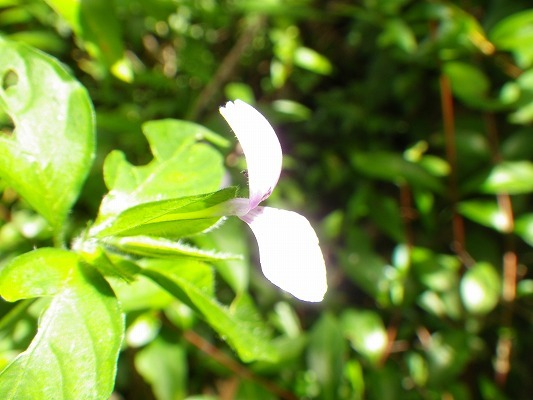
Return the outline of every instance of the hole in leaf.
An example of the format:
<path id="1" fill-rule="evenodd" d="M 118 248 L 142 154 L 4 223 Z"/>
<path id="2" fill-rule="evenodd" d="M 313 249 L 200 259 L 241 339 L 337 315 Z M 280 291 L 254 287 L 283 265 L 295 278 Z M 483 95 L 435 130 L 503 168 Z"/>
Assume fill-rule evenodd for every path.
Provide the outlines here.
<path id="1" fill-rule="evenodd" d="M 0 108 L 0 135 L 5 135 L 10 136 L 13 134 L 15 127 L 14 123 L 10 116 L 6 113 Z"/>
<path id="2" fill-rule="evenodd" d="M 9 89 L 9 88 L 14 86 L 17 85 L 18 81 L 18 77 L 17 73 L 13 70 L 9 69 L 4 74 L 2 78 L 2 89 L 5 90 Z"/>

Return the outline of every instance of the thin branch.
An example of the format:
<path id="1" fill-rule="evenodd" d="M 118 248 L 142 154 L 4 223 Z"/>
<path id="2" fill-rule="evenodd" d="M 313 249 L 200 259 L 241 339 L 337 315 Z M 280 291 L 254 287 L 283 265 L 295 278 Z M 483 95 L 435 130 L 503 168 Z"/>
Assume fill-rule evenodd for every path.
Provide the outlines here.
<path id="1" fill-rule="evenodd" d="M 256 383 L 260 385 L 283 400 L 297 400 L 298 398 L 292 393 L 278 386 L 272 382 L 257 376 L 247 368 L 223 352 L 192 330 L 183 331 L 183 336 L 188 342 L 231 371 L 239 377 Z"/>
<path id="2" fill-rule="evenodd" d="M 243 54 L 251 44 L 258 31 L 264 26 L 266 20 L 265 17 L 259 17 L 250 21 L 233 47 L 221 63 L 208 85 L 202 90 L 187 117 L 188 119 L 195 120 L 201 114 L 208 104 L 216 95 L 224 84 L 230 79 L 236 68 Z"/>
<path id="3" fill-rule="evenodd" d="M 499 193 L 497 196 L 497 201 L 500 211 L 504 216 L 506 222 L 505 229 L 506 234 L 505 248 L 502 262 L 503 276 L 502 294 L 503 306 L 501 318 L 501 325 L 504 329 L 500 331 L 496 348 L 496 357 L 494 364 L 495 381 L 500 387 L 504 386 L 511 368 L 512 338 L 511 331 L 513 315 L 513 307 L 516 296 L 516 288 L 518 276 L 518 257 L 515 250 L 515 245 L 513 233 L 515 222 L 511 195 L 504 193 Z M 485 123 L 489 140 L 491 147 L 492 159 L 495 164 L 502 160 L 499 148 L 499 140 L 496 122 L 493 114 L 487 113 L 485 116 Z"/>
<path id="4" fill-rule="evenodd" d="M 450 81 L 446 75 L 441 74 L 439 81 L 441 98 L 441 103 L 443 119 L 443 125 L 446 148 L 446 157 L 451 169 L 449 185 L 450 197 L 453 215 L 452 218 L 453 238 L 452 247 L 465 266 L 469 265 L 473 262 L 466 250 L 465 241 L 465 231 L 463 218 L 457 211 L 457 204 L 459 200 L 458 179 L 458 173 L 456 147 L 456 137 L 453 98 Z"/>
<path id="5" fill-rule="evenodd" d="M 416 218 L 416 211 L 413 206 L 412 201 L 412 192 L 409 186 L 405 184 L 400 186 L 400 203 L 401 215 L 403 222 L 406 245 L 410 254 L 412 248 L 414 245 L 414 234 L 412 225 L 412 221 Z"/>

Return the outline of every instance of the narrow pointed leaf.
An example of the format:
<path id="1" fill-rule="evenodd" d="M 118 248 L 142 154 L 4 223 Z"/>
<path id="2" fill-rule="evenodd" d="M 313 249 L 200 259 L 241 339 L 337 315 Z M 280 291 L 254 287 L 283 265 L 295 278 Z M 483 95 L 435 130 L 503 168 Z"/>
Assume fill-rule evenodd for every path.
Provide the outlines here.
<path id="1" fill-rule="evenodd" d="M 187 259 L 179 261 L 145 260 L 143 273 L 200 314 L 218 333 L 225 340 L 233 347 L 244 362 L 249 362 L 257 360 L 274 361 L 279 357 L 271 345 L 267 337 L 258 334 L 257 327 L 246 320 L 239 318 L 239 314 L 218 302 L 214 295 L 214 283 L 212 269 L 205 264 L 194 260 Z"/>
<path id="2" fill-rule="evenodd" d="M 90 234 L 95 236 L 102 237 L 114 235 L 124 236 L 147 235 L 175 238 L 186 236 L 203 231 L 215 224 L 225 213 L 224 203 L 235 196 L 236 189 L 232 187 L 215 192 L 205 194 L 158 201 L 140 204 L 127 209 L 120 213 L 115 217 L 110 217 L 103 223 L 92 228 Z"/>
<path id="3" fill-rule="evenodd" d="M 197 125 L 173 120 L 163 120 L 146 123 L 143 127 L 143 131 L 149 142 L 154 158 L 151 162 L 143 166 L 132 166 L 121 152 L 115 151 L 109 154 L 104 163 L 104 179 L 109 192 L 103 199 L 96 225 L 105 225 L 109 223 L 108 219 L 113 218 L 128 209 L 142 204 L 210 193 L 220 188 L 224 171 L 221 154 L 211 146 L 200 141 L 207 136 L 206 129 Z"/>
<path id="4" fill-rule="evenodd" d="M 226 253 L 221 253 L 214 251 L 209 251 L 197 248 L 179 241 L 173 241 L 158 237 L 136 236 L 132 237 L 114 238 L 106 241 L 106 245 L 119 249 L 120 251 L 142 257 L 165 258 L 170 258 L 191 257 L 209 261 L 232 260 L 241 259 L 242 257 L 238 255 Z"/>

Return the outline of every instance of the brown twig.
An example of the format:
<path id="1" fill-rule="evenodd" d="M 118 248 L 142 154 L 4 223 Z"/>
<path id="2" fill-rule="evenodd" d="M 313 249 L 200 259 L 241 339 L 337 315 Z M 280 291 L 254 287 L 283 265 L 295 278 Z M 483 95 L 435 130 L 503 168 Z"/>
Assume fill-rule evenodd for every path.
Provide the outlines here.
<path id="1" fill-rule="evenodd" d="M 208 85 L 202 90 L 187 117 L 189 119 L 194 120 L 200 115 L 211 100 L 225 83 L 229 80 L 243 54 L 250 45 L 257 33 L 266 21 L 265 17 L 259 17 L 250 21 L 233 47 L 221 63 Z"/>
<path id="2" fill-rule="evenodd" d="M 414 245 L 414 235 L 412 226 L 412 222 L 416 217 L 416 212 L 413 206 L 412 201 L 412 194 L 411 190 L 409 186 L 403 183 L 400 188 L 400 203 L 401 215 L 403 222 L 406 244 L 409 253 Z"/>
<path id="3" fill-rule="evenodd" d="M 240 378 L 254 382 L 260 385 L 283 400 L 297 400 L 297 397 L 292 393 L 278 386 L 272 382 L 257 376 L 248 369 L 221 351 L 216 347 L 192 330 L 186 330 L 183 334 L 184 339 L 216 361 L 227 368 Z"/>
<path id="4" fill-rule="evenodd" d="M 449 185 L 451 205 L 453 214 L 452 219 L 453 236 L 452 247 L 465 266 L 471 265 L 473 261 L 469 254 L 467 253 L 465 243 L 465 231 L 463 218 L 457 211 L 457 204 L 459 200 L 457 159 L 456 146 L 456 137 L 453 98 L 450 81 L 446 75 L 441 74 L 439 81 L 443 122 L 446 150 L 446 157 L 451 169 Z"/>
<path id="5" fill-rule="evenodd" d="M 500 193 L 496 196 L 500 212 L 503 214 L 506 223 L 504 228 L 507 235 L 505 245 L 505 249 L 502 261 L 503 277 L 502 294 L 503 306 L 501 320 L 502 329 L 499 335 L 496 347 L 496 358 L 494 364 L 495 381 L 501 388 L 505 385 L 511 366 L 512 339 L 511 330 L 513 315 L 513 306 L 516 295 L 516 290 L 518 270 L 518 257 L 515 250 L 514 239 L 512 233 L 514 230 L 514 214 L 511 196 L 506 193 Z M 493 114 L 487 113 L 485 116 L 485 123 L 489 140 L 491 147 L 492 159 L 495 164 L 501 161 L 502 158 L 499 149 L 499 141 L 498 132 L 495 119 Z"/>

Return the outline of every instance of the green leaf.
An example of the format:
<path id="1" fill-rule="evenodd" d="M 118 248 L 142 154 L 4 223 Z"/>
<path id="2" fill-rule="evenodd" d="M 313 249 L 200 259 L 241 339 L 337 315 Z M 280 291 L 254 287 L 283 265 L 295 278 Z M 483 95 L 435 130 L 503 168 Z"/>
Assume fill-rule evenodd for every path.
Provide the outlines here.
<path id="1" fill-rule="evenodd" d="M 510 134 L 501 144 L 501 152 L 504 159 L 516 161 L 521 160 L 527 160 L 533 152 L 533 140 L 531 140 L 531 135 L 532 133 L 530 128 L 523 128 Z"/>
<path id="2" fill-rule="evenodd" d="M 23 45 L 6 41 L 0 38 L 0 57 L 3 61 L 0 67 L 0 112 L 5 111 L 11 118 L 15 127 L 11 134 L 0 133 L 0 176 L 27 200 L 30 205 L 47 219 L 56 232 L 60 230 L 67 214 L 78 196 L 82 185 L 93 161 L 95 141 L 92 104 L 86 91 L 78 82 L 74 80 L 56 60 L 46 55 Z"/>
<path id="3" fill-rule="evenodd" d="M 391 152 L 379 151 L 373 152 L 357 153 L 352 158 L 352 165 L 362 173 L 370 177 L 387 181 L 397 184 L 407 183 L 415 187 L 431 190 L 438 193 L 444 192 L 444 186 L 441 181 L 431 175 L 419 165 L 406 160 L 400 155 Z"/>
<path id="4" fill-rule="evenodd" d="M 124 49 L 121 37 L 121 29 L 120 24 L 115 12 L 116 8 L 113 1 L 105 0 L 77 1 L 55 0 L 45 0 L 58 14 L 62 16 L 79 39 L 83 40 L 83 45 L 91 56 L 99 60 L 107 69 L 111 69 L 116 76 L 126 81 L 129 81 L 131 72 L 124 74 L 120 74 L 120 67 L 124 54 Z"/>
<path id="5" fill-rule="evenodd" d="M 173 241 L 158 237 L 138 236 L 133 237 L 112 238 L 105 241 L 105 245 L 136 256 L 142 257 L 165 258 L 172 258 L 191 257 L 208 261 L 216 261 L 242 259 L 242 257 L 238 255 L 200 249 L 180 241 Z"/>
<path id="6" fill-rule="evenodd" d="M 484 192 L 494 194 L 506 193 L 509 194 L 520 194 L 533 192 L 533 163 L 529 161 L 507 161 L 499 164 L 494 167 L 484 182 L 482 187 Z"/>
<path id="7" fill-rule="evenodd" d="M 533 50 L 531 46 L 533 39 L 533 10 L 529 9 L 511 15 L 498 22 L 492 29 L 489 36 L 495 46 L 502 50 L 508 50 L 513 52 L 519 64 L 523 68 L 528 68 L 533 62 Z"/>
<path id="8" fill-rule="evenodd" d="M 495 101 L 490 101 L 489 96 L 490 82 L 486 75 L 479 69 L 473 65 L 462 62 L 454 61 L 443 64 L 443 73 L 450 79 L 453 93 L 460 99 L 470 106 L 483 106 L 496 105 Z"/>
<path id="9" fill-rule="evenodd" d="M 42 296 L 50 297 L 50 302 L 40 318 L 38 332 L 27 350 L 20 354 L 0 375 L 0 391 L 5 399 L 25 399 L 29 400 L 52 399 L 62 400 L 93 399 L 108 399 L 114 386 L 117 359 L 123 335 L 123 319 L 116 299 L 108 284 L 97 272 L 82 265 L 74 253 L 64 250 L 44 248 L 18 257 L 0 271 L 0 292 L 6 300 L 11 301 Z"/>
<path id="10" fill-rule="evenodd" d="M 344 365 L 345 342 L 342 334 L 342 330 L 338 320 L 329 313 L 325 313 L 315 325 L 310 333 L 309 348 L 307 357 L 310 370 L 316 374 L 316 378 L 322 387 L 321 399 L 330 400 L 338 399 L 340 394 L 339 391 Z"/>
<path id="11" fill-rule="evenodd" d="M 390 301 L 388 294 L 390 286 L 390 271 L 392 268 L 389 263 L 374 251 L 372 245 L 366 232 L 355 227 L 348 232 L 350 233 L 347 239 L 348 244 L 345 248 L 350 249 L 340 253 L 343 261 L 341 264 L 348 277 L 380 304 L 388 304 Z"/>
<path id="12" fill-rule="evenodd" d="M 330 75 L 333 69 L 332 65 L 328 59 L 314 50 L 306 47 L 297 47 L 294 52 L 294 64 L 300 67 L 308 70 L 315 73 L 323 75 Z"/>
<path id="13" fill-rule="evenodd" d="M 379 45 L 385 47 L 391 45 L 396 46 L 408 54 L 413 54 L 417 49 L 417 45 L 416 38 L 410 26 L 402 20 L 398 18 L 394 18 L 385 22 L 383 32 L 379 35 L 378 42 Z"/>
<path id="14" fill-rule="evenodd" d="M 349 310 L 343 313 L 341 320 L 343 332 L 350 342 L 353 348 L 370 361 L 373 365 L 378 365 L 386 350 L 388 341 L 387 333 L 379 314 L 372 311 L 362 310 Z"/>
<path id="15" fill-rule="evenodd" d="M 515 230 L 516 234 L 520 236 L 523 240 L 531 246 L 533 246 L 533 213 L 530 213 L 519 216 L 516 220 L 515 225 Z"/>
<path id="16" fill-rule="evenodd" d="M 123 153 L 116 151 L 109 154 L 104 163 L 104 179 L 109 192 L 103 199 L 96 225 L 104 225 L 108 223 L 107 219 L 115 217 L 127 209 L 146 203 L 150 203 L 173 199 L 169 208 L 179 208 L 187 202 L 195 202 L 194 198 L 185 201 L 180 205 L 180 199 L 173 204 L 173 200 L 212 192 L 220 189 L 224 171 L 222 157 L 213 147 L 201 141 L 205 140 L 218 141 L 218 136 L 205 128 L 193 123 L 174 120 L 149 121 L 143 125 L 143 131 L 148 140 L 154 158 L 149 164 L 142 166 L 134 166 L 127 162 Z M 159 208 L 156 203 L 152 212 Z M 151 208 L 138 210 L 149 211 Z M 219 142 L 226 143 L 221 138 Z"/>
<path id="17" fill-rule="evenodd" d="M 137 370 L 145 380 L 151 385 L 157 400 L 170 400 L 183 399 L 187 391 L 187 355 L 185 350 L 181 345 L 169 342 L 161 338 L 158 338 L 137 353 L 135 357 L 135 366 Z"/>
<path id="18" fill-rule="evenodd" d="M 245 362 L 249 362 L 257 360 L 276 361 L 278 356 L 263 330 L 258 330 L 256 321 L 251 323 L 249 313 L 246 318 L 242 318 L 242 307 L 233 307 L 229 309 L 218 302 L 214 296 L 214 288 L 213 271 L 209 266 L 197 260 L 185 259 L 179 262 L 163 260 L 144 260 L 142 273 L 156 282 L 184 303 L 199 313 L 237 352 L 240 358 Z"/>
<path id="19" fill-rule="evenodd" d="M 110 278 L 109 281 L 120 302 L 122 310 L 127 313 L 134 312 L 138 312 L 146 310 L 161 310 L 169 306 L 172 302 L 176 302 L 173 296 L 151 280 L 151 279 L 139 274 L 134 281 L 128 282 L 124 280 Z"/>
<path id="20" fill-rule="evenodd" d="M 458 210 L 461 214 L 470 219 L 483 225 L 494 229 L 501 232 L 509 232 L 512 226 L 512 221 L 508 220 L 507 216 L 495 201 L 470 200 L 459 203 Z"/>
<path id="21" fill-rule="evenodd" d="M 201 232 L 214 225 L 225 212 L 222 204 L 236 195 L 236 189 L 231 187 L 216 192 L 199 195 L 140 204 L 124 211 L 114 218 L 108 218 L 104 224 L 96 225 L 91 229 L 90 234 L 94 236 L 103 237 L 114 235 L 124 236 L 149 235 L 171 238 L 177 238 Z"/>
<path id="22" fill-rule="evenodd" d="M 461 298 L 466 309 L 470 312 L 476 314 L 485 314 L 493 310 L 499 301 L 501 285 L 500 277 L 493 266 L 488 263 L 477 263 L 466 272 L 461 281 L 460 286 Z"/>
<path id="23" fill-rule="evenodd" d="M 439 331 L 432 334 L 427 343 L 426 354 L 428 361 L 428 374 L 429 385 L 448 385 L 452 382 L 456 382 L 456 376 L 463 372 L 465 367 L 474 354 L 473 349 L 473 344 L 469 333 L 463 330 L 449 330 L 441 332 Z"/>
<path id="24" fill-rule="evenodd" d="M 233 259 L 219 260 L 211 263 L 220 275 L 237 294 L 247 290 L 249 284 L 250 266 L 249 257 L 250 249 L 249 243 L 246 238 L 242 221 L 237 218 L 227 218 L 223 225 L 204 234 L 195 236 L 194 243 L 202 248 L 223 249 L 231 253 L 241 255 L 240 259 Z"/>

